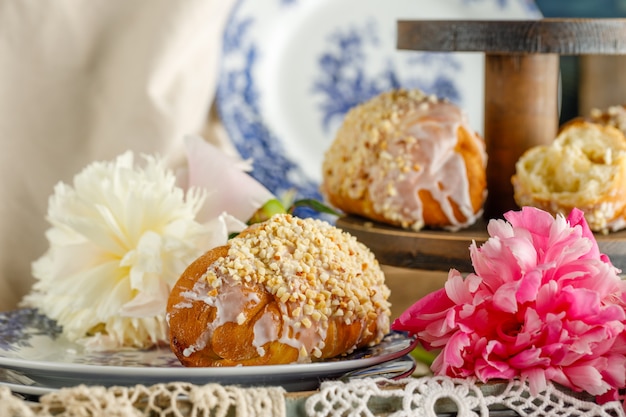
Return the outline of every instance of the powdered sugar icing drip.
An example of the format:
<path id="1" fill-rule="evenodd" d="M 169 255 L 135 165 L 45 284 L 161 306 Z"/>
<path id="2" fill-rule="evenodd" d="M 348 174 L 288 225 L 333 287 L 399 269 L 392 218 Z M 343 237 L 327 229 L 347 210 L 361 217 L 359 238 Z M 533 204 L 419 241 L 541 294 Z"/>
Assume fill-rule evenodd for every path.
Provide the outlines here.
<path id="1" fill-rule="evenodd" d="M 352 236 L 321 220 L 295 218 L 289 215 L 277 215 L 268 221 L 254 226 L 229 242 L 228 255 L 213 262 L 191 292 L 182 295 L 189 300 L 201 300 L 216 309 L 216 315 L 194 345 L 187 348 L 190 355 L 205 344 L 207 335 L 228 321 L 242 325 L 253 319 L 253 345 L 260 356 L 264 356 L 266 343 L 276 341 L 297 349 L 299 353 L 298 362 L 309 362 L 321 356 L 330 322 L 335 319 L 347 324 L 359 322 L 367 329 L 367 322 L 377 320 L 375 344 L 389 331 L 389 291 L 384 282 L 384 276 L 373 254 Z M 259 297 L 259 291 L 276 302 L 277 310 L 265 307 L 253 318 L 246 311 L 258 311 L 257 306 L 269 301 Z M 179 307 L 186 308 L 184 301 Z"/>
<path id="2" fill-rule="evenodd" d="M 394 223 L 417 230 L 424 226 L 424 205 L 422 192 L 427 192 L 438 205 L 449 221 L 449 229 L 457 229 L 474 223 L 481 213 L 473 208 L 466 164 L 459 148 L 459 130 L 463 129 L 473 142 L 472 146 L 481 152 L 482 164 L 487 164 L 483 140 L 472 131 L 462 110 L 450 102 L 425 95 L 417 90 L 400 90 L 385 93 L 354 109 L 346 118 L 337 138 L 326 154 L 324 165 L 326 190 L 345 195 L 354 200 L 367 198 L 372 201 L 372 210 Z M 454 207 L 460 212 L 461 216 L 455 214 Z"/>

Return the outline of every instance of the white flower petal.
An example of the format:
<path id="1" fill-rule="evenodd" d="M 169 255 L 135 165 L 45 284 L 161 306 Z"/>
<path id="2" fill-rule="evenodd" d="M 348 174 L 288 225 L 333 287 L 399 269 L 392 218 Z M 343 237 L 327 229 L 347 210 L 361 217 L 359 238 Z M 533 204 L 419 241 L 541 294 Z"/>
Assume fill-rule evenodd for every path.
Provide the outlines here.
<path id="1" fill-rule="evenodd" d="M 139 318 L 144 317 L 157 316 L 163 313 L 164 309 L 167 304 L 167 300 L 171 289 L 163 282 L 159 281 L 159 285 L 157 291 L 150 293 L 146 291 L 141 292 L 130 301 L 123 305 L 122 309 L 120 311 L 120 315 L 124 317 L 132 317 Z"/>

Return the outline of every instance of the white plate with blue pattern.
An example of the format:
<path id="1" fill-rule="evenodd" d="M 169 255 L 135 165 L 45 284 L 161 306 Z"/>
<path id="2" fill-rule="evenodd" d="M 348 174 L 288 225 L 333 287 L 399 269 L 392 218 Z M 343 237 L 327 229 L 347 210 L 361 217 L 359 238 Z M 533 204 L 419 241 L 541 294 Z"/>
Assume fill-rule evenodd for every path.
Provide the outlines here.
<path id="1" fill-rule="evenodd" d="M 147 385 L 179 381 L 200 385 L 208 383 L 234 384 L 245 386 L 261 386 L 272 385 L 283 386 L 287 391 L 315 390 L 323 380 L 340 378 L 358 371 L 376 372 L 375 366 L 402 359 L 417 345 L 416 339 L 399 332 L 391 332 L 376 346 L 357 350 L 352 354 L 317 363 L 257 366 L 190 368 L 183 367 L 168 347 L 147 350 L 87 351 L 81 346 L 65 339 L 56 323 L 32 309 L 21 309 L 8 312 L 0 312 L 0 369 L 11 370 L 10 379 L 5 375 L 0 375 L 0 385 L 6 385 L 13 389 L 23 380 L 24 389 L 18 392 L 30 394 L 44 390 L 78 385 L 131 386 L 138 384 Z M 378 373 L 391 373 L 390 367 L 381 367 Z"/>
<path id="2" fill-rule="evenodd" d="M 475 130 L 482 132 L 484 91 L 484 55 L 479 53 L 439 53 L 396 50 L 396 22 L 400 19 L 491 19 L 496 20 L 541 18 L 541 13 L 532 0 L 239 0 L 235 6 L 225 29 L 217 101 L 218 111 L 232 142 L 244 158 L 252 158 L 254 165 L 253 175 L 278 196 L 288 190 L 297 190 L 297 197 L 318 198 L 323 155 L 348 109 L 383 91 L 398 87 L 419 88 L 426 92 L 450 99 L 465 109 Z"/>

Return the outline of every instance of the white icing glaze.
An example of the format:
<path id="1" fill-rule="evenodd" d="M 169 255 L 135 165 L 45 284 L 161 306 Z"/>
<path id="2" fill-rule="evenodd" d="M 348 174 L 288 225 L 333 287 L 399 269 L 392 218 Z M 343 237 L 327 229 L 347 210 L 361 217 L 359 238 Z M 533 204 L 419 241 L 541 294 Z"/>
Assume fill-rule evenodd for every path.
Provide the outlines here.
<path id="1" fill-rule="evenodd" d="M 183 350 L 183 354 L 186 358 L 190 356 L 197 351 L 203 350 L 206 346 L 209 340 L 211 335 L 211 331 L 209 329 L 205 329 L 198 338 L 195 343 L 191 345 Z"/>
<path id="2" fill-rule="evenodd" d="M 249 307 L 258 303 L 258 297 L 251 297 L 249 292 L 245 292 L 236 287 L 243 284 L 233 283 L 225 283 L 215 297 L 211 297 L 213 301 L 212 305 L 216 307 L 216 316 L 213 322 L 211 323 L 211 327 L 216 328 L 226 323 L 231 322 L 237 323 L 239 315 Z"/>
<path id="3" fill-rule="evenodd" d="M 266 353 L 263 347 L 266 343 L 274 341 L 278 339 L 278 334 L 274 316 L 268 311 L 266 309 L 255 323 L 253 329 L 254 334 L 253 345 L 257 350 L 259 356 L 263 356 Z"/>
<path id="4" fill-rule="evenodd" d="M 454 229 L 474 223 L 481 213 L 475 213 L 472 205 L 465 163 L 462 157 L 455 149 L 458 141 L 457 133 L 460 126 L 470 131 L 465 120 L 465 116 L 457 106 L 446 102 L 439 102 L 420 107 L 400 122 L 398 129 L 406 135 L 405 140 L 389 141 L 387 149 L 390 159 L 394 160 L 400 158 L 407 159 L 419 166 L 419 170 L 412 169 L 404 171 L 397 165 L 391 169 L 382 168 L 378 165 L 372 165 L 370 178 L 369 193 L 374 203 L 374 208 L 380 212 L 397 212 L 399 221 L 423 225 L 423 204 L 417 193 L 423 190 L 428 191 L 444 212 Z M 466 220 L 462 222 L 455 217 L 451 201 L 455 202 Z M 395 183 L 395 192 L 390 192 L 389 183 Z M 477 146 L 481 148 L 478 137 L 474 136 Z"/>
<path id="5" fill-rule="evenodd" d="M 180 295 L 182 300 L 174 306 L 175 309 L 179 309 L 192 308 L 194 302 L 201 301 L 211 305 L 213 299 L 208 296 L 209 287 L 205 280 L 197 280 L 191 290 L 181 292 Z"/>

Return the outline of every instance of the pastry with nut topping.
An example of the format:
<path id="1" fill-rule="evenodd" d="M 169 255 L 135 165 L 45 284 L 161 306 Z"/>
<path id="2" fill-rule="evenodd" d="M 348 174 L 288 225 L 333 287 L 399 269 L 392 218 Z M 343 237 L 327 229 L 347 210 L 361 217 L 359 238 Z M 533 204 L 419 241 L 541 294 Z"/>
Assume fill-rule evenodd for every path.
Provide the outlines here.
<path id="1" fill-rule="evenodd" d="M 559 131 L 565 130 L 571 125 L 584 121 L 598 124 L 611 126 L 618 129 L 626 136 L 626 104 L 622 105 L 614 105 L 604 108 L 592 108 L 588 115 L 577 117 L 567 122 L 560 127 Z"/>
<path id="2" fill-rule="evenodd" d="M 588 119 L 593 122 L 612 126 L 618 129 L 626 136 L 626 104 L 624 105 L 617 105 L 611 106 L 605 109 L 601 109 L 595 108 L 591 110 L 590 115 Z"/>
<path id="3" fill-rule="evenodd" d="M 613 126 L 594 123 L 583 120 L 576 120 L 565 125 L 552 144 L 536 146 L 526 151 L 516 163 L 516 171 L 512 179 L 515 201 L 520 206 L 532 206 L 540 208 L 553 214 L 566 214 L 575 208 L 582 210 L 591 230 L 604 233 L 621 230 L 626 227 L 626 138 L 622 132 Z"/>
<path id="4" fill-rule="evenodd" d="M 183 365 L 195 367 L 282 364 L 318 361 L 351 352 L 360 347 L 377 344 L 389 330 L 389 290 L 384 282 L 384 275 L 374 255 L 352 236 L 321 220 L 297 218 L 287 214 L 278 214 L 263 222 L 252 225 L 225 245 L 210 250 L 191 264 L 181 276 L 170 295 L 167 308 L 171 348 Z"/>
<path id="5" fill-rule="evenodd" d="M 330 204 L 343 211 L 380 222 L 415 230 L 426 227 L 456 230 L 472 225 L 481 216 L 486 195 L 486 167 L 487 159 L 484 140 L 472 130 L 462 109 L 449 101 L 426 95 L 419 90 L 394 90 L 380 95 L 352 109 L 346 116 L 333 142 L 324 156 L 322 191 Z"/>

